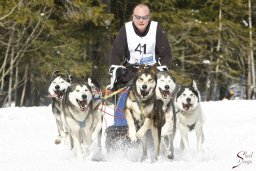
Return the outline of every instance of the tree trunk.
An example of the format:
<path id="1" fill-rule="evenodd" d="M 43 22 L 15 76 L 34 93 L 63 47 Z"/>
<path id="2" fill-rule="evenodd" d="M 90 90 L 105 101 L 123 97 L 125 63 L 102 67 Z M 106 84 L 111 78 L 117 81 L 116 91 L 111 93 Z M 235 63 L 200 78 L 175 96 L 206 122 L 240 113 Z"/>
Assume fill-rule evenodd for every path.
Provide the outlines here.
<path id="1" fill-rule="evenodd" d="M 12 86 L 13 74 L 13 70 L 14 60 L 13 62 L 14 56 L 14 47 L 12 47 L 11 55 L 10 70 L 9 82 L 8 93 L 8 104 L 9 108 L 11 106 L 12 96 Z"/>
<path id="2" fill-rule="evenodd" d="M 248 70 L 247 93 L 247 98 L 249 99 L 253 98 L 253 96 L 255 97 L 256 90 L 255 83 L 255 68 L 254 61 L 253 46 L 252 29 L 252 20 L 251 13 L 252 15 L 251 4 L 251 0 L 248 0 L 248 11 L 249 15 L 248 19 L 249 25 L 249 45 L 248 62 Z"/>
<path id="3" fill-rule="evenodd" d="M 14 98 L 15 106 L 17 106 L 17 102 L 18 90 L 18 86 L 19 82 L 18 84 L 19 79 L 18 76 L 19 78 L 18 71 L 19 73 L 19 68 L 17 64 L 15 71 L 15 80 L 13 88 L 14 86 Z"/>
<path id="4" fill-rule="evenodd" d="M 4 80 L 5 76 L 6 65 L 8 60 L 7 60 L 8 58 L 11 45 L 13 34 L 13 30 L 11 35 L 10 33 L 10 35 L 7 47 L 5 54 L 5 58 L 0 70 L 0 74 L 2 71 L 1 86 L 0 91 L 3 91 L 4 87 L 4 82 L 5 84 Z"/>
<path id="5" fill-rule="evenodd" d="M 28 64 L 26 64 L 25 73 L 24 83 L 22 93 L 20 102 L 20 106 L 23 106 L 24 101 L 25 97 L 27 84 L 28 78 Z"/>
<path id="6" fill-rule="evenodd" d="M 212 94 L 215 96 L 213 97 L 215 101 L 217 99 L 216 97 L 217 93 L 215 92 L 217 92 L 218 80 L 218 76 L 220 61 L 220 57 L 219 55 L 216 62 L 215 73 L 215 79 L 212 81 L 214 82 Z M 217 48 L 217 54 L 220 51 L 221 47 L 221 40 L 222 24 L 222 0 L 220 0 L 219 16 L 219 30 L 218 28 L 219 34 Z"/>

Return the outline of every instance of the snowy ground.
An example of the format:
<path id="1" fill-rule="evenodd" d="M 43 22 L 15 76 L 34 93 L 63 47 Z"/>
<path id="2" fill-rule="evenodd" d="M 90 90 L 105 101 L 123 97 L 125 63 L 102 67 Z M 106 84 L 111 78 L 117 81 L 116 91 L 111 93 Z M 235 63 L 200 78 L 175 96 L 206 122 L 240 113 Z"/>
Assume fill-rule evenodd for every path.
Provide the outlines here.
<path id="1" fill-rule="evenodd" d="M 203 102 L 202 106 L 206 117 L 206 121 L 204 127 L 205 138 L 204 147 L 204 153 L 200 156 L 195 152 L 196 146 L 195 135 L 193 131 L 189 138 L 191 143 L 191 147 L 193 158 L 190 162 L 182 160 L 181 152 L 179 149 L 179 133 L 175 139 L 175 160 L 171 162 L 163 159 L 155 163 L 146 162 L 142 163 L 123 160 L 119 157 L 117 159 L 105 162 L 96 162 L 85 159 L 80 161 L 75 158 L 73 152 L 69 151 L 65 144 L 55 145 L 54 141 L 56 134 L 55 122 L 51 111 L 51 107 L 9 108 L 0 108 L 0 171 L 7 171 L 72 171 L 111 170 L 125 171 L 126 170 L 132 171 L 139 170 L 154 170 L 158 171 L 171 170 L 175 170 L 179 171 L 186 170 L 207 170 L 211 171 L 242 170 L 256 170 L 256 101 L 234 100 L 230 101 Z M 232 166 L 240 165 L 233 169 Z"/>

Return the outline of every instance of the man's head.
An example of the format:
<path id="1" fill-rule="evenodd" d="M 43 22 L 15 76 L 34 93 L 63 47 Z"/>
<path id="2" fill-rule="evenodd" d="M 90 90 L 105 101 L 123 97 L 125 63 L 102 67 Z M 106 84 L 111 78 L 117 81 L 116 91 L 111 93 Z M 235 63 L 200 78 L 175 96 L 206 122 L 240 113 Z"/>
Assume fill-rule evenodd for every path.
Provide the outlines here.
<path id="1" fill-rule="evenodd" d="M 143 33 L 148 25 L 148 24 L 150 20 L 150 10 L 148 6 L 144 4 L 139 4 L 136 6 L 135 7 L 133 11 L 133 21 L 135 25 L 141 33 Z"/>

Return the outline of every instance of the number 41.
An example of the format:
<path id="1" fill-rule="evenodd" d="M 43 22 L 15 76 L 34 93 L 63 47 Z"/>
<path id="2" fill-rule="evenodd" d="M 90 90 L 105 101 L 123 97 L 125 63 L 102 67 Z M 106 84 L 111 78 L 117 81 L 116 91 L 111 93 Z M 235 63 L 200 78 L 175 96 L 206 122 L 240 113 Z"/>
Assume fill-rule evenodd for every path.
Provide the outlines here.
<path id="1" fill-rule="evenodd" d="M 145 43 L 142 47 L 141 44 L 138 44 L 138 45 L 135 50 L 136 51 L 140 52 L 140 55 L 142 53 L 142 49 L 143 49 L 143 53 L 146 54 L 146 45 Z"/>

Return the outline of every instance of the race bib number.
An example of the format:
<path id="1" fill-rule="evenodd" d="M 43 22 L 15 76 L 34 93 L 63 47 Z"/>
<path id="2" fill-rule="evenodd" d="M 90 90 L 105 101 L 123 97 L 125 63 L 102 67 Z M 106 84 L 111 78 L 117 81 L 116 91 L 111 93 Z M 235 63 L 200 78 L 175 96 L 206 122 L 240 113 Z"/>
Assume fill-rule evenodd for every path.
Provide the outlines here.
<path id="1" fill-rule="evenodd" d="M 142 53 L 146 54 L 146 44 L 143 45 L 139 44 L 138 44 L 135 50 L 136 51 L 140 53 L 141 54 Z"/>

